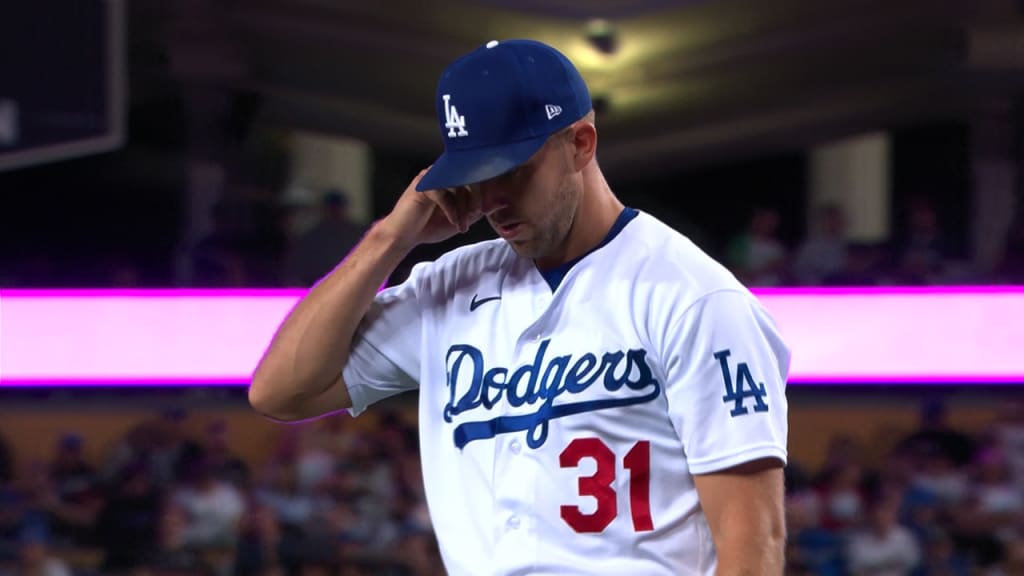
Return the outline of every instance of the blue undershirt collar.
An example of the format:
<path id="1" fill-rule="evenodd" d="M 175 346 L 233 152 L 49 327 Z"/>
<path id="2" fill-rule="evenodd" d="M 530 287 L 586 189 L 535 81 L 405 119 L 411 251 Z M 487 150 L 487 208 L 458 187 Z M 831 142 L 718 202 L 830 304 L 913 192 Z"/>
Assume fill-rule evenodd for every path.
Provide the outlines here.
<path id="1" fill-rule="evenodd" d="M 619 215 L 611 228 L 602 241 L 592 249 L 584 254 L 570 261 L 549 270 L 539 272 L 548 284 L 553 292 L 554 292 L 565 276 L 574 265 L 590 254 L 606 245 L 618 235 L 626 225 L 638 215 L 639 211 L 630 207 L 626 207 Z"/>

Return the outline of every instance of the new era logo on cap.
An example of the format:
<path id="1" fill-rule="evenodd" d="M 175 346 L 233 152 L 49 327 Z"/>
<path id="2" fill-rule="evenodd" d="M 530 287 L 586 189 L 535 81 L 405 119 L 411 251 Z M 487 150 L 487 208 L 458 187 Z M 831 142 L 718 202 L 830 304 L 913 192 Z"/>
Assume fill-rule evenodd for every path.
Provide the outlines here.
<path id="1" fill-rule="evenodd" d="M 546 116 L 550 120 L 561 114 L 562 110 L 561 106 L 549 104 L 545 106 Z"/>

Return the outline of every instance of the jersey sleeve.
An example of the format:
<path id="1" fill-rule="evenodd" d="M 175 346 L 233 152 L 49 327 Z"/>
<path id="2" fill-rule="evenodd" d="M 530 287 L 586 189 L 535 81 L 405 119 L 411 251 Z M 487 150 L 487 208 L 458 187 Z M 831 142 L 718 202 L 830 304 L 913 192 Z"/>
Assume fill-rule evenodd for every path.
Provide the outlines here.
<path id="1" fill-rule="evenodd" d="M 713 472 L 765 457 L 787 460 L 788 406 L 785 388 L 791 355 L 769 315 L 751 294 L 738 290 L 723 290 L 706 295 L 691 306 L 667 328 L 662 353 L 666 376 L 665 387 L 671 421 L 682 441 L 691 473 L 698 474 Z"/>
<path id="2" fill-rule="evenodd" d="M 375 297 L 357 330 L 349 357 L 342 374 L 353 404 L 349 411 L 354 417 L 372 404 L 386 398 L 418 387 L 423 319 L 423 312 L 418 293 L 418 284 L 428 265 L 422 262 L 416 265 L 404 283 L 382 290 Z"/>

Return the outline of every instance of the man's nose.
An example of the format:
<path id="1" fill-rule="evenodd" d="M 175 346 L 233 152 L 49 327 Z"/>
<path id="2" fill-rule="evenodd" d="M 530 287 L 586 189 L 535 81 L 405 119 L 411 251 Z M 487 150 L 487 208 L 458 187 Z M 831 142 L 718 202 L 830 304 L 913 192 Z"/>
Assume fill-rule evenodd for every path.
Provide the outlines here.
<path id="1" fill-rule="evenodd" d="M 481 210 L 484 215 L 489 215 L 509 205 L 508 198 L 509 197 L 508 190 L 498 182 L 494 180 L 490 180 L 479 184 L 480 188 Z"/>

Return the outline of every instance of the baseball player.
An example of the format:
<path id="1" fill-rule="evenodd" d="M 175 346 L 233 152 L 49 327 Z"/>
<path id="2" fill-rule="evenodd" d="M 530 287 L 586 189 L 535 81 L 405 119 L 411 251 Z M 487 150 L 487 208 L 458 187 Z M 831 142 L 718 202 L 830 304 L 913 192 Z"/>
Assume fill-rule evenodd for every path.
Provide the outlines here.
<path id="1" fill-rule="evenodd" d="M 445 152 L 414 179 L 389 214 L 374 225 L 345 261 L 313 287 L 284 321 L 255 372 L 248 397 L 256 410 L 276 420 L 295 421 L 345 409 L 356 415 L 378 400 L 408 390 L 419 390 L 420 449 L 428 504 L 446 568 L 452 574 L 779 575 L 783 570 L 783 476 L 788 434 L 785 385 L 790 355 L 771 318 L 743 285 L 690 241 L 649 214 L 625 206 L 614 196 L 596 160 L 597 134 L 588 88 L 572 63 L 554 48 L 531 40 L 490 42 L 453 62 L 440 77 L 436 105 Z M 453 237 L 484 217 L 501 238 L 460 247 L 431 262 L 417 263 L 403 283 L 377 291 L 413 247 Z"/>

